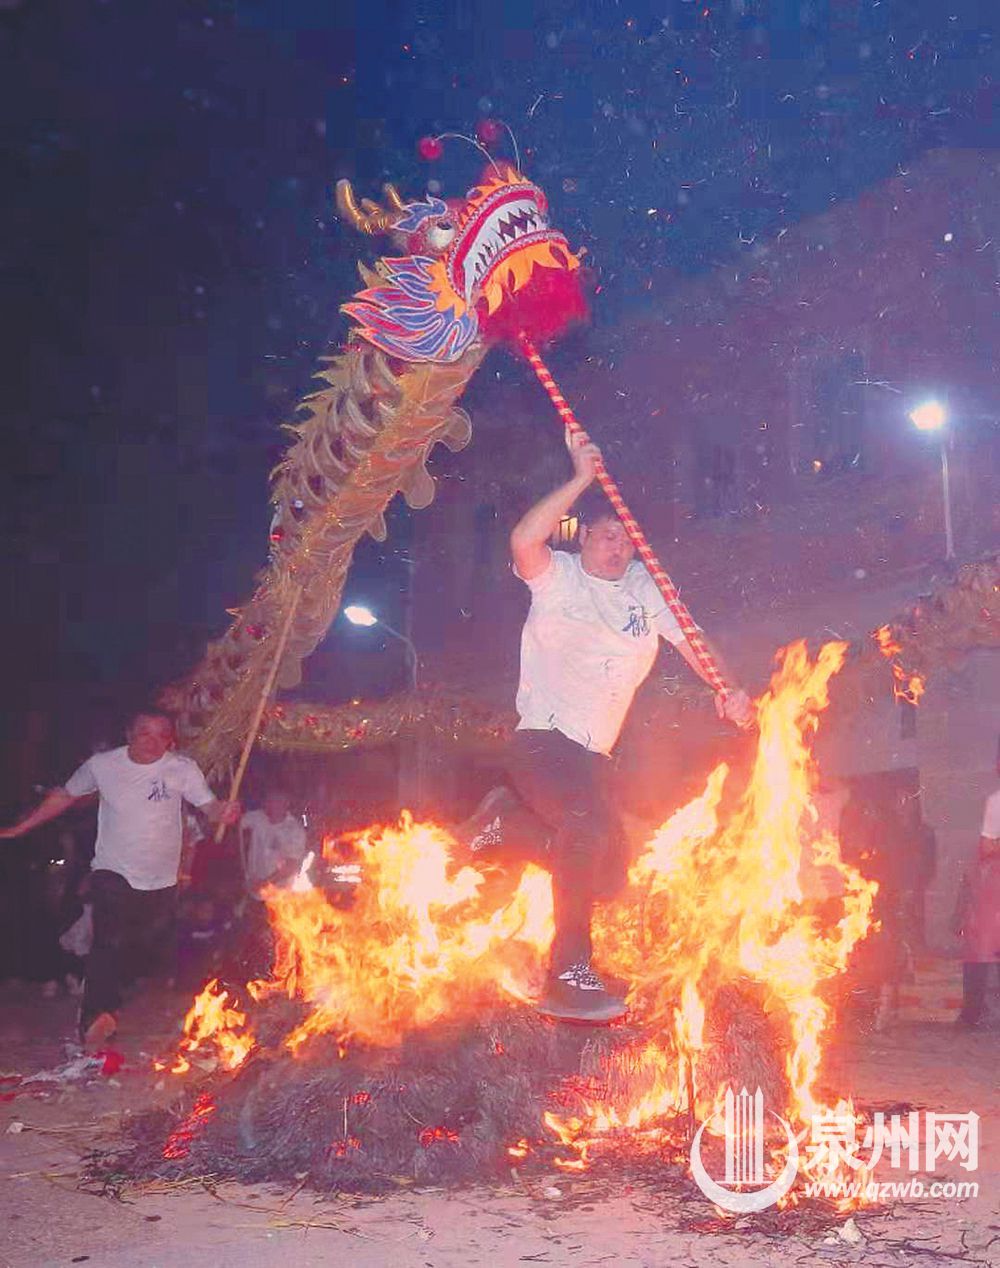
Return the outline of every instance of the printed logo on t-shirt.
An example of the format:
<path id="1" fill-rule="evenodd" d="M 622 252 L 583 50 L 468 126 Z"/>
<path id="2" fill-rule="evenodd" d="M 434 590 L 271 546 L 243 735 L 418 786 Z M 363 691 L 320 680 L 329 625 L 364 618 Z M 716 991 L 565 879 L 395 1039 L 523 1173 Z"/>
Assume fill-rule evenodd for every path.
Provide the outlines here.
<path id="1" fill-rule="evenodd" d="M 147 800 L 157 802 L 165 800 L 169 798 L 169 792 L 163 778 L 153 779 Z"/>
<path id="2" fill-rule="evenodd" d="M 643 604 L 629 604 L 627 622 L 622 628 L 622 632 L 631 633 L 635 638 L 644 637 L 650 633 L 650 623 L 648 611 Z"/>

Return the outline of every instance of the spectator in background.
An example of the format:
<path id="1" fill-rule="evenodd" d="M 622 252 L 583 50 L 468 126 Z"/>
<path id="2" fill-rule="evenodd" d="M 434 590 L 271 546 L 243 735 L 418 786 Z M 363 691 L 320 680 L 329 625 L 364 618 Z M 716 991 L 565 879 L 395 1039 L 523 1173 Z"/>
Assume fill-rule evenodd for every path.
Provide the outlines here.
<path id="1" fill-rule="evenodd" d="M 907 930 L 906 938 L 912 952 L 918 952 L 926 948 L 926 892 L 935 872 L 937 844 L 934 829 L 923 819 L 919 794 L 912 793 L 904 796 L 900 803 L 900 828 L 905 866 L 903 877 L 902 907 Z"/>
<path id="2" fill-rule="evenodd" d="M 907 974 L 911 958 L 904 904 L 904 881 L 908 864 L 897 803 L 883 787 L 865 781 L 852 781 L 849 799 L 841 815 L 842 857 L 860 871 L 863 876 L 878 883 L 873 910 L 876 927 L 855 948 L 851 958 L 852 1000 L 860 1010 L 862 1024 L 882 1030 L 898 1006 L 899 987 Z"/>
<path id="3" fill-rule="evenodd" d="M 955 925 L 963 943 L 963 1006 L 956 1021 L 959 1025 L 974 1028 L 979 1025 L 985 1012 L 991 965 L 1000 976 L 1000 787 L 986 799 L 977 855 L 963 877 L 955 917 Z M 996 771 L 1000 776 L 1000 752 Z"/>
<path id="4" fill-rule="evenodd" d="M 291 814 L 289 799 L 284 790 L 274 789 L 265 794 L 262 807 L 245 813 L 240 824 L 241 854 L 245 891 L 248 898 L 258 902 L 262 901 L 262 892 L 267 885 L 282 885 L 296 873 L 306 854 L 306 831 L 301 819 Z"/>
<path id="5" fill-rule="evenodd" d="M 283 886 L 293 878 L 305 858 L 307 847 L 306 831 L 302 820 L 291 813 L 288 795 L 280 788 L 266 792 L 261 809 L 246 812 L 240 823 L 240 850 L 246 899 L 242 945 L 243 967 L 248 972 L 263 974 L 270 969 L 271 941 L 263 895 L 268 886 Z"/>

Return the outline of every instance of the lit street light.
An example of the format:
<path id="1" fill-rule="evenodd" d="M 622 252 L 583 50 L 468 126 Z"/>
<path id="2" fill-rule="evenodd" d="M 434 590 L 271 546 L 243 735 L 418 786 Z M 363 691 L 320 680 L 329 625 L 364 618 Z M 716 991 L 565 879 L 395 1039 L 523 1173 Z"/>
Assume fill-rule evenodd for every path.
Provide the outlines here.
<path id="1" fill-rule="evenodd" d="M 353 604 L 347 606 L 343 609 L 345 617 L 354 625 L 369 628 L 378 625 L 387 633 L 402 642 L 406 648 L 413 689 L 416 690 L 418 685 L 418 661 L 417 652 L 414 644 L 410 638 L 397 630 L 375 615 L 367 606 Z"/>
<path id="2" fill-rule="evenodd" d="M 366 607 L 359 605 L 350 605 L 344 608 L 344 614 L 351 623 L 363 627 L 370 627 L 378 624 L 378 618 Z"/>
<path id="3" fill-rule="evenodd" d="M 935 400 L 929 400 L 914 408 L 910 413 L 910 419 L 920 431 L 940 431 L 944 426 L 947 420 L 947 414 L 942 404 Z"/>
<path id="4" fill-rule="evenodd" d="M 909 417 L 916 428 L 923 432 L 939 432 L 944 510 L 944 522 L 946 542 L 946 561 L 953 561 L 955 557 L 952 522 L 949 470 L 947 452 L 947 413 L 944 406 L 938 400 L 929 400 L 917 406 L 910 412 Z"/>

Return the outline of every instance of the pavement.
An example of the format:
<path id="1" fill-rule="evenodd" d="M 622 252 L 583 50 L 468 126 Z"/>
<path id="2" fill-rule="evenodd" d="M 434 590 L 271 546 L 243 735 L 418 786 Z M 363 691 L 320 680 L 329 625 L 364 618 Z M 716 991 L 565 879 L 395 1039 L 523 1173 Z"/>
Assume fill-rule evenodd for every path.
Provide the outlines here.
<path id="1" fill-rule="evenodd" d="M 821 1081 L 867 1107 L 909 1106 L 946 1113 L 979 1114 L 979 1168 L 971 1173 L 954 1162 L 939 1163 L 932 1179 L 979 1182 L 979 1196 L 901 1201 L 822 1220 L 792 1211 L 775 1233 L 773 1223 L 751 1215 L 724 1222 L 697 1191 L 679 1198 L 676 1186 L 658 1185 L 655 1175 L 628 1181 L 610 1175 L 513 1174 L 510 1183 L 457 1190 L 405 1189 L 380 1197 L 320 1196 L 295 1187 L 160 1182 L 131 1187 L 116 1198 L 89 1191 L 80 1178 L 86 1153 L 112 1142 L 129 1116 L 177 1099 L 177 1084 L 152 1070 L 152 1056 L 170 1052 L 188 997 L 157 990 L 127 1008 L 115 1047 L 125 1061 L 66 1070 L 66 1042 L 72 1034 L 75 1000 L 42 999 L 35 988 L 0 988 L 0 1202 L 5 1231 L 0 1246 L 0 1265 L 16 1268 L 55 1265 L 244 1268 L 349 1262 L 353 1268 L 446 1268 L 479 1264 L 618 1265 L 867 1265 L 1000 1265 L 1000 1029 L 966 1033 L 943 1023 L 903 1021 L 876 1035 L 844 1040 L 831 1048 Z M 61 1078 L 26 1083 L 27 1075 L 62 1070 Z M 878 1179 L 907 1178 L 879 1167 Z"/>

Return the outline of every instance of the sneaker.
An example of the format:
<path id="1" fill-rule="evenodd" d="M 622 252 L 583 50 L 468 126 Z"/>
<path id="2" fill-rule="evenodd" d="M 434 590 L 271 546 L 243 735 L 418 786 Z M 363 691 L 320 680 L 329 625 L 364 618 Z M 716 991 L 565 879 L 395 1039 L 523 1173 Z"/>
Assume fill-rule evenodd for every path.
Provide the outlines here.
<path id="1" fill-rule="evenodd" d="M 549 841 L 549 830 L 533 811 L 508 787 L 498 786 L 488 792 L 471 816 L 452 831 L 455 838 L 473 854 L 488 856 L 501 856 L 506 860 L 543 861 L 548 853 Z"/>
<path id="2" fill-rule="evenodd" d="M 607 1023 L 623 1017 L 627 1011 L 624 998 L 611 992 L 605 982 L 588 963 L 573 964 L 558 976 L 550 978 L 546 991 L 537 1004 L 538 1012 L 558 1019 L 575 1020 L 597 1024 Z"/>
<path id="3" fill-rule="evenodd" d="M 85 1029 L 81 1026 L 81 1041 L 85 1049 L 92 1052 L 103 1047 L 117 1031 L 117 1020 L 114 1014 L 107 1012 L 102 1012 L 90 1021 Z"/>
<path id="4" fill-rule="evenodd" d="M 475 809 L 472 815 L 455 829 L 454 835 L 474 854 L 501 845 L 504 839 L 503 822 L 505 813 L 510 813 L 514 800 L 513 795 L 507 787 L 499 786 L 490 790 Z"/>

